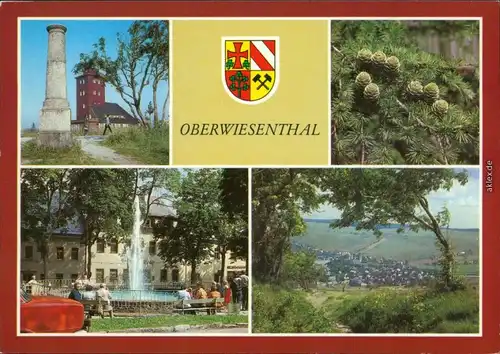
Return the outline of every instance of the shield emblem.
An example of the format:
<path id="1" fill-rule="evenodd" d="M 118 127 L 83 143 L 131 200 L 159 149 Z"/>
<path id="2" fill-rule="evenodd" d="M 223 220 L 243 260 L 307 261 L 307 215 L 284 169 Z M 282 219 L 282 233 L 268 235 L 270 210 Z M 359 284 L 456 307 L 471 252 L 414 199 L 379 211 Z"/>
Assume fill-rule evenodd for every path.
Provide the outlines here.
<path id="1" fill-rule="evenodd" d="M 277 88 L 279 79 L 279 37 L 222 37 L 223 62 L 222 79 L 225 90 L 235 101 L 245 104 L 259 104 L 264 102 L 273 96 Z"/>

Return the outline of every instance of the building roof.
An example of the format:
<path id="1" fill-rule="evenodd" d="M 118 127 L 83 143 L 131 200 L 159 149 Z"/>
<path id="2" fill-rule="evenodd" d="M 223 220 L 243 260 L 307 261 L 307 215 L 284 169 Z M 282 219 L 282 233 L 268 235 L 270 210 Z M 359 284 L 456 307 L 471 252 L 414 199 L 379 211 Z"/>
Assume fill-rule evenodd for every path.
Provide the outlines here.
<path id="1" fill-rule="evenodd" d="M 106 119 L 105 116 L 109 114 L 111 124 L 138 124 L 140 121 L 133 117 L 119 105 L 115 103 L 106 102 L 102 105 L 93 105 L 90 109 L 90 113 L 92 118 L 97 118 L 101 123 L 105 123 Z"/>
<path id="2" fill-rule="evenodd" d="M 173 207 L 171 206 L 166 205 L 152 204 L 149 209 L 149 216 L 156 217 L 161 217 L 176 216 L 176 213 Z"/>

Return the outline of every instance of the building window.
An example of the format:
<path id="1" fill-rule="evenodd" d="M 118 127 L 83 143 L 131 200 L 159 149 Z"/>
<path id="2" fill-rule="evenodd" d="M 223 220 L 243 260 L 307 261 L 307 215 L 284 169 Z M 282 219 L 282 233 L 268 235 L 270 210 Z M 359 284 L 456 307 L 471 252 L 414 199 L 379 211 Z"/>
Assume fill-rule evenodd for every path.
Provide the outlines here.
<path id="1" fill-rule="evenodd" d="M 173 269 L 171 273 L 172 277 L 172 281 L 175 282 L 179 282 L 179 269 Z"/>
<path id="2" fill-rule="evenodd" d="M 56 276 L 56 280 L 63 280 L 64 276 L 64 274 L 62 273 L 56 273 L 55 276 Z"/>
<path id="3" fill-rule="evenodd" d="M 41 281 L 45 280 L 45 275 L 46 274 L 42 273 L 40 275 L 40 280 L 43 280 Z"/>
<path id="4" fill-rule="evenodd" d="M 78 260 L 79 253 L 79 249 L 77 248 L 72 248 L 71 251 L 71 259 L 74 260 Z"/>
<path id="5" fill-rule="evenodd" d="M 96 95 L 98 93 L 95 91 L 93 91 L 93 95 Z"/>
<path id="6" fill-rule="evenodd" d="M 124 282 L 128 283 L 129 279 L 129 274 L 128 269 L 124 269 L 123 272 L 122 276 L 124 281 Z"/>
<path id="7" fill-rule="evenodd" d="M 117 254 L 118 252 L 118 242 L 116 241 L 110 241 L 109 243 L 110 249 L 110 253 Z"/>
<path id="8" fill-rule="evenodd" d="M 99 90 L 98 95 L 99 96 L 101 96 L 101 92 Z"/>
<path id="9" fill-rule="evenodd" d="M 100 268 L 97 268 L 96 271 L 96 282 L 99 283 L 103 283 L 104 281 L 104 269 Z"/>
<path id="10" fill-rule="evenodd" d="M 167 282 L 168 272 L 167 274 L 167 269 L 161 269 L 160 274 L 160 282 Z"/>
<path id="11" fill-rule="evenodd" d="M 56 254 L 57 260 L 64 260 L 64 248 L 62 247 L 57 247 L 56 250 Z"/>
<path id="12" fill-rule="evenodd" d="M 85 79 L 82 79 L 81 82 L 83 84 L 85 84 Z"/>
<path id="13" fill-rule="evenodd" d="M 149 244 L 149 254 L 152 255 L 156 255 L 156 242 L 154 241 L 150 241 Z"/>
<path id="14" fill-rule="evenodd" d="M 84 91 L 82 91 L 82 96 L 85 96 L 86 92 Z"/>
<path id="15" fill-rule="evenodd" d="M 116 269 L 110 269 L 110 275 L 109 273 L 110 281 L 112 282 L 116 282 L 118 279 L 118 270 Z"/>
<path id="16" fill-rule="evenodd" d="M 32 259 L 33 257 L 33 246 L 25 246 L 25 259 Z"/>
<path id="17" fill-rule="evenodd" d="M 85 104 L 82 104 L 82 108 L 85 109 L 86 105 L 85 107 Z"/>
<path id="18" fill-rule="evenodd" d="M 97 252 L 98 253 L 104 253 L 105 251 L 105 245 L 103 240 L 98 240 L 96 244 Z"/>
<path id="19" fill-rule="evenodd" d="M 71 274 L 71 278 L 72 282 L 75 282 L 78 278 L 79 275 L 77 274 Z"/>

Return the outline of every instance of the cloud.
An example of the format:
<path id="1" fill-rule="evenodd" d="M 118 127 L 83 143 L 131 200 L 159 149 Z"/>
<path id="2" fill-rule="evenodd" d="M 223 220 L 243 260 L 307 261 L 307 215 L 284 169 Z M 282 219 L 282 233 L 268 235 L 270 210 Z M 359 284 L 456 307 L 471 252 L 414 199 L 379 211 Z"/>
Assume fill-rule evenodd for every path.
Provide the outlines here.
<path id="1" fill-rule="evenodd" d="M 451 213 L 450 227 L 455 228 L 479 228 L 481 223 L 480 218 L 480 199 L 481 187 L 478 175 L 474 170 L 467 184 L 463 186 L 455 182 L 453 186 L 449 191 L 441 190 L 431 193 L 428 197 L 429 205 L 432 212 L 437 214 L 445 205 Z M 318 219 L 335 219 L 340 218 L 341 214 L 339 210 L 328 205 L 323 205 L 319 210 L 303 217 Z"/>

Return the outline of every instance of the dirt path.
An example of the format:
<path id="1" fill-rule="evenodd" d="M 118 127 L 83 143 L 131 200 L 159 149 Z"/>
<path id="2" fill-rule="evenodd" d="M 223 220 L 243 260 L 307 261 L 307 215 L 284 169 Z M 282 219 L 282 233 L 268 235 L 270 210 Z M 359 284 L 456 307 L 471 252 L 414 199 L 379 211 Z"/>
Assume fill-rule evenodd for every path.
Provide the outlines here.
<path id="1" fill-rule="evenodd" d="M 84 137 L 79 137 L 78 140 L 80 141 L 82 150 L 93 158 L 112 164 L 125 165 L 129 165 L 138 164 L 138 162 L 128 157 L 119 154 L 110 148 L 107 147 L 100 144 L 100 142 L 104 141 L 105 137 L 101 136 L 88 136 Z"/>
<path id="2" fill-rule="evenodd" d="M 121 155 L 116 152 L 112 149 L 99 144 L 107 138 L 103 136 L 80 136 L 75 139 L 80 142 L 81 147 L 84 152 L 91 157 L 105 163 L 116 165 L 132 165 L 141 164 L 131 158 Z M 34 139 L 31 137 L 21 137 L 21 144 L 23 144 Z M 28 161 L 23 160 L 22 163 L 28 163 Z"/>

